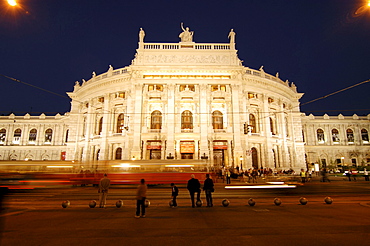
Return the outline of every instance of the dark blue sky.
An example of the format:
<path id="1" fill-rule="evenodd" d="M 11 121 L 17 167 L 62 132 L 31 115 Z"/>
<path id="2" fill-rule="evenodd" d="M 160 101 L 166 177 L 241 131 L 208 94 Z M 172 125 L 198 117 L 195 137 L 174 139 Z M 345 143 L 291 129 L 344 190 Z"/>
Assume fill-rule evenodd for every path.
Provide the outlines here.
<path id="1" fill-rule="evenodd" d="M 277 71 L 281 79 L 295 82 L 299 92 L 305 93 L 300 103 L 307 102 L 363 81 L 370 79 L 370 8 L 366 9 L 367 0 L 219 0 L 156 1 L 94 0 L 26 0 L 18 1 L 20 6 L 11 8 L 7 5 L 5 0 L 0 0 L 0 74 L 12 77 L 41 88 L 66 96 L 66 92 L 73 91 L 74 82 L 90 78 L 93 70 L 98 74 L 105 72 L 110 64 L 115 68 L 129 66 L 137 48 L 139 27 L 143 27 L 146 33 L 145 42 L 179 42 L 180 24 L 182 22 L 195 32 L 194 41 L 200 43 L 228 42 L 227 35 L 232 27 L 236 33 L 236 45 L 240 59 L 244 61 L 245 66 L 256 69 L 263 65 L 265 72 L 275 75 Z M 5 78 L 0 76 L 1 93 L 0 102 L 0 114 L 7 114 L 12 111 L 17 115 L 24 115 L 27 111 L 36 116 L 44 111 L 47 115 L 67 112 L 70 108 L 70 100 Z M 307 113 L 336 115 L 340 112 L 344 115 L 366 115 L 370 113 L 370 82 L 346 91 L 301 107 L 301 111 Z"/>

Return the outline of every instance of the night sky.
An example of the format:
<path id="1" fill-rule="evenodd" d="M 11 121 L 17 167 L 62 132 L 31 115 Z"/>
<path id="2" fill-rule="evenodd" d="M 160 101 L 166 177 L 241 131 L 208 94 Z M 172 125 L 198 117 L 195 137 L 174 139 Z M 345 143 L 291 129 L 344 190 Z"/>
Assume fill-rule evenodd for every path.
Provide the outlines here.
<path id="1" fill-rule="evenodd" d="M 134 57 L 138 39 L 138 32 L 141 26 L 146 31 L 145 42 L 179 42 L 178 36 L 181 31 L 180 22 L 194 31 L 194 41 L 198 43 L 228 43 L 228 33 L 232 27 L 236 33 L 236 46 L 240 60 L 244 61 L 244 66 L 258 70 L 263 64 L 265 72 L 274 75 L 278 72 L 281 79 L 296 83 L 299 92 L 305 93 L 301 100 L 302 104 L 364 81 L 370 79 L 370 7 L 367 7 L 367 0 L 202 0 L 171 1 L 159 0 L 148 1 L 131 0 L 19 0 L 17 7 L 10 7 L 5 0 L 0 0 L 0 74 L 17 79 L 28 84 L 19 83 L 0 76 L 1 93 L 0 100 L 0 114 L 7 115 L 12 111 L 17 115 L 31 114 L 38 115 L 43 112 L 48 115 L 63 114 L 70 110 L 70 101 L 65 93 L 73 91 L 74 81 L 89 80 L 93 71 L 97 74 L 106 72 L 110 64 L 116 69 L 129 65 Z M 366 115 L 370 113 L 370 82 L 326 98 L 301 106 L 301 111 L 307 114 L 351 115 L 355 113 L 359 115 Z"/>

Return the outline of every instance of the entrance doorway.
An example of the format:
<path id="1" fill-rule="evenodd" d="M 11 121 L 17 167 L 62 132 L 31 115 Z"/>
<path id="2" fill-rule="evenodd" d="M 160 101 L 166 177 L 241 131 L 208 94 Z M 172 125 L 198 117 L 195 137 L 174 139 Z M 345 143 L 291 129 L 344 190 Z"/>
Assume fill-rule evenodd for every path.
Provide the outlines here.
<path id="1" fill-rule="evenodd" d="M 252 149 L 251 147 L 252 161 L 252 166 L 254 169 L 258 169 L 258 156 L 257 149 L 253 147 Z"/>
<path id="2" fill-rule="evenodd" d="M 214 149 L 213 151 L 213 155 L 214 165 L 216 168 L 220 168 L 224 166 L 224 150 L 222 149 Z"/>
<path id="3" fill-rule="evenodd" d="M 161 159 L 161 150 L 156 150 L 152 149 L 151 151 L 150 149 L 150 159 Z"/>

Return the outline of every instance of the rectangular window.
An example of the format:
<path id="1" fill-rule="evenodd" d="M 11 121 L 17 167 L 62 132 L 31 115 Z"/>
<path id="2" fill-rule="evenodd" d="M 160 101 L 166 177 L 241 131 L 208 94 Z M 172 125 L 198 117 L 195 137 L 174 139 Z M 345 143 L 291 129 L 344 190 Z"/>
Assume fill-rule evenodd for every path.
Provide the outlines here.
<path id="1" fill-rule="evenodd" d="M 115 94 L 115 98 L 125 98 L 125 92 L 118 92 Z"/>

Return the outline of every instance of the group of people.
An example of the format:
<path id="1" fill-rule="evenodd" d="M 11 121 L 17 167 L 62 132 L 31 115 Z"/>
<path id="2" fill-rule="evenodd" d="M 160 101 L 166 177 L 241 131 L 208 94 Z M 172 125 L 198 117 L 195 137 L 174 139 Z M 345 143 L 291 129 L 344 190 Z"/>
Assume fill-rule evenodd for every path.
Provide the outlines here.
<path id="1" fill-rule="evenodd" d="M 145 217 L 145 203 L 147 195 L 147 186 L 145 182 L 145 179 L 141 179 L 136 191 L 136 211 L 135 218 Z M 197 193 L 196 202 L 200 201 L 201 185 L 198 179 L 196 179 L 194 174 L 192 174 L 190 179 L 187 184 L 187 188 L 190 194 L 192 206 L 194 208 L 196 203 L 195 200 L 195 193 Z M 107 176 L 105 173 L 100 181 L 98 190 L 99 196 L 99 207 L 104 209 L 106 205 L 106 201 L 110 185 L 110 180 Z M 212 207 L 213 205 L 212 192 L 214 192 L 214 184 L 209 174 L 206 174 L 206 178 L 203 185 L 203 190 L 206 196 L 207 207 Z M 171 189 L 172 207 L 177 207 L 177 197 L 179 193 L 179 190 L 175 184 L 171 182 Z"/>

